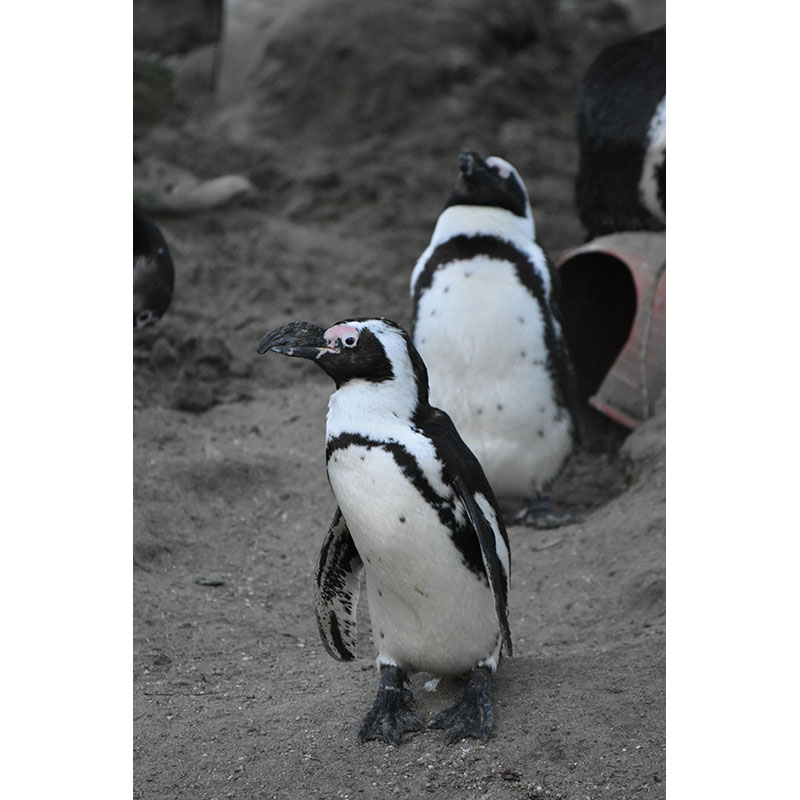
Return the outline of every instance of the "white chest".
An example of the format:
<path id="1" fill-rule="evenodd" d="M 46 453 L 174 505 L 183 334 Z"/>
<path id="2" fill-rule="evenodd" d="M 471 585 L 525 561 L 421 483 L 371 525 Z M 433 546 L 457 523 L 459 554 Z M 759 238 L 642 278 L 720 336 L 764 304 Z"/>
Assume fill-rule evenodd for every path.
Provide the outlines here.
<path id="1" fill-rule="evenodd" d="M 422 670 L 439 674 L 457 674 L 473 668 L 481 659 L 489 659 L 497 646 L 498 628 L 493 598 L 486 581 L 467 569 L 436 509 L 424 499 L 392 453 L 377 447 L 354 444 L 333 452 L 327 466 L 332 488 L 365 567 L 368 604 L 379 662 L 396 664 L 410 670 Z M 455 513 L 464 516 L 459 507 Z"/>
<path id="2" fill-rule="evenodd" d="M 477 456 L 495 492 L 502 497 L 525 498 L 556 474 L 572 446 L 570 417 L 557 405 L 555 389 L 548 367 L 543 312 L 535 298 L 521 287 L 512 263 L 478 258 L 451 264 L 438 270 L 418 305 L 414 341 L 429 371 L 431 404 L 448 412 L 462 437 Z"/>

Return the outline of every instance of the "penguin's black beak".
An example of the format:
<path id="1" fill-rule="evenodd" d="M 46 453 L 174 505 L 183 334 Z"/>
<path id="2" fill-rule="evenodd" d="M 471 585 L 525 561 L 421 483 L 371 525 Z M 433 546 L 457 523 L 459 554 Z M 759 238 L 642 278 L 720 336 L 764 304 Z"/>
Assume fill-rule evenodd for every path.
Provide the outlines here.
<path id="1" fill-rule="evenodd" d="M 271 350 L 287 356 L 306 358 L 314 360 L 323 352 L 330 350 L 324 336 L 325 329 L 312 323 L 301 321 L 297 321 L 288 323 L 269 332 L 261 339 L 257 349 L 258 354 L 263 354 Z"/>
<path id="2" fill-rule="evenodd" d="M 459 157 L 459 163 L 461 172 L 465 176 L 471 175 L 474 165 L 475 160 L 473 152 L 467 148 L 461 150 Z"/>
<path id="3" fill-rule="evenodd" d="M 464 178 L 468 180 L 472 178 L 478 173 L 485 170 L 485 164 L 483 158 L 477 153 L 467 148 L 465 148 L 460 151 L 459 160 L 460 170 Z"/>
<path id="4" fill-rule="evenodd" d="M 456 186 L 461 187 L 467 191 L 473 191 L 490 183 L 492 178 L 490 170 L 487 166 L 484 158 L 475 151 L 465 148 L 460 153 L 459 159 L 460 169 L 460 174 Z"/>

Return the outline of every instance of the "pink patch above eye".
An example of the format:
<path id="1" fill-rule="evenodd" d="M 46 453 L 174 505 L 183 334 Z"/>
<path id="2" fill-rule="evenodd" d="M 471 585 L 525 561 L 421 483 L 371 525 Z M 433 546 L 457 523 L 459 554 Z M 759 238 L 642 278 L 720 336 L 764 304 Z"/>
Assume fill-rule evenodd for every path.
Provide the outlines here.
<path id="1" fill-rule="evenodd" d="M 496 168 L 500 177 L 504 179 L 508 178 L 511 174 L 510 170 L 505 162 L 496 157 L 488 157 L 485 162 L 488 166 Z"/>
<path id="2" fill-rule="evenodd" d="M 349 338 L 354 339 L 353 344 L 357 341 L 359 333 L 358 329 L 350 325 L 344 324 L 339 324 L 332 327 L 325 331 L 324 337 L 329 347 L 335 347 L 338 339 L 343 343 Z"/>

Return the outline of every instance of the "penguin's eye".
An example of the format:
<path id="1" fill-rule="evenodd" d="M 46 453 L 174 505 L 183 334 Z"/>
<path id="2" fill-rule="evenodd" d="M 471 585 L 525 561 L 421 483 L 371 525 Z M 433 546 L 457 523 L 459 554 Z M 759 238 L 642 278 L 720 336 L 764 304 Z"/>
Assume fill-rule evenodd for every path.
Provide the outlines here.
<path id="1" fill-rule="evenodd" d="M 135 319 L 135 328 L 142 328 L 147 326 L 156 321 L 156 316 L 152 310 L 147 309 L 139 312 Z"/>
<path id="2" fill-rule="evenodd" d="M 351 335 L 346 337 L 343 341 L 344 346 L 348 348 L 352 348 L 356 345 L 357 339 L 355 336 Z"/>

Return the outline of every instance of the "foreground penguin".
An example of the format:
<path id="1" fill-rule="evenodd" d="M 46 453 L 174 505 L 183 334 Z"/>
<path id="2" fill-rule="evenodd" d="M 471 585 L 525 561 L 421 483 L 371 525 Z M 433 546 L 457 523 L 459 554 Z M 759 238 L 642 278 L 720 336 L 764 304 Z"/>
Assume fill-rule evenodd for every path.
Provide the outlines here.
<path id="1" fill-rule="evenodd" d="M 666 60 L 665 25 L 655 30 L 641 34 L 607 48 L 592 63 L 581 80 L 578 125 L 580 157 L 575 187 L 578 212 L 589 239 L 619 231 L 662 230 L 666 228 Z"/>
<path id="2" fill-rule="evenodd" d="M 407 686 L 409 673 L 422 671 L 444 676 L 470 675 L 460 703 L 436 716 L 430 726 L 444 729 L 448 743 L 469 735 L 486 739 L 494 721 L 489 685 L 503 650 L 510 656 L 512 647 L 508 624 L 509 556 L 508 538 L 491 489 L 480 466 L 445 413 L 429 404 L 426 367 L 404 330 L 388 319 L 360 319 L 338 323 L 327 329 L 305 322 L 291 322 L 264 335 L 257 352 L 273 351 L 314 361 L 336 382 L 327 413 L 326 452 L 328 478 L 339 505 L 321 551 L 316 576 L 316 613 L 323 645 L 334 659 L 345 661 L 355 658 L 357 605 L 360 577 L 364 573 L 380 678 L 376 701 L 360 725 L 359 737 L 397 744 L 404 733 L 421 730 L 424 725 L 413 709 L 413 697 Z"/>
<path id="3" fill-rule="evenodd" d="M 444 211 L 440 215 L 428 247 L 419 258 L 411 276 L 411 292 L 414 304 L 413 341 L 429 369 L 432 404 L 445 409 L 478 459 L 498 498 L 505 503 L 526 504 L 515 521 L 545 527 L 561 524 L 572 519 L 552 513 L 545 493 L 574 447 L 577 431 L 574 412 L 575 381 L 556 307 L 557 273 L 535 240 L 534 221 L 525 185 L 514 167 L 499 157 L 484 158 L 466 149 L 460 155 L 460 174 Z"/>
<path id="4" fill-rule="evenodd" d="M 171 302 L 174 285 L 174 266 L 169 249 L 161 231 L 134 203 L 133 210 L 133 329 L 140 329 L 155 323 L 165 313 Z"/>

